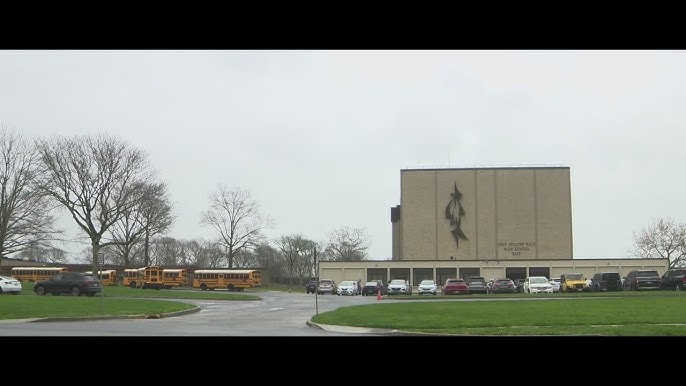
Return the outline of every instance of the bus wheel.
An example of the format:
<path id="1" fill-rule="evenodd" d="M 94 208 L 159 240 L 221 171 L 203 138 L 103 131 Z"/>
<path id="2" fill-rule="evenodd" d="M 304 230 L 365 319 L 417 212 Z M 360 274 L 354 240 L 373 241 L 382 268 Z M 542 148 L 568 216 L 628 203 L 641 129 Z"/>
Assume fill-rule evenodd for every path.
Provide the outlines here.
<path id="1" fill-rule="evenodd" d="M 204 283 L 202 283 L 200 287 L 202 289 L 200 290 L 206 291 L 207 289 L 207 285 Z"/>
<path id="2" fill-rule="evenodd" d="M 136 282 L 131 282 L 129 286 L 134 289 L 136 288 Z"/>
<path id="3" fill-rule="evenodd" d="M 233 284 L 229 284 L 227 287 L 228 291 L 232 291 L 231 292 L 235 291 L 235 288 Z"/>

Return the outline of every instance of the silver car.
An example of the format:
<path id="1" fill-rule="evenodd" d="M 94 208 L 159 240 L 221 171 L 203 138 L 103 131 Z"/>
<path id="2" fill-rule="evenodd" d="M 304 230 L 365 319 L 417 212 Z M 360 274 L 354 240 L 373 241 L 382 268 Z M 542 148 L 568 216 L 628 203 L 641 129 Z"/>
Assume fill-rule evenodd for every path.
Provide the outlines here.
<path id="1" fill-rule="evenodd" d="M 342 281 L 337 287 L 337 295 L 357 295 L 359 294 L 358 289 L 358 283 L 355 281 L 349 280 L 345 280 L 347 281 Z"/>
<path id="2" fill-rule="evenodd" d="M 22 285 L 20 281 L 12 277 L 4 276 L 0 276 L 0 294 L 8 293 L 14 295 L 21 293 L 22 289 Z"/>
<path id="3" fill-rule="evenodd" d="M 436 295 L 437 293 L 437 287 L 436 283 L 432 280 L 422 280 L 419 285 L 417 291 L 419 296 L 420 295 L 425 294 L 429 294 Z"/>
<path id="4" fill-rule="evenodd" d="M 389 282 L 387 290 L 387 295 L 393 295 L 398 294 L 411 295 L 412 293 L 412 288 L 410 284 L 407 280 L 399 279 L 394 279 Z"/>
<path id="5" fill-rule="evenodd" d="M 321 279 L 317 288 L 317 292 L 320 296 L 321 295 L 325 293 L 328 293 L 332 295 L 337 293 L 337 286 L 334 280 L 330 279 Z"/>

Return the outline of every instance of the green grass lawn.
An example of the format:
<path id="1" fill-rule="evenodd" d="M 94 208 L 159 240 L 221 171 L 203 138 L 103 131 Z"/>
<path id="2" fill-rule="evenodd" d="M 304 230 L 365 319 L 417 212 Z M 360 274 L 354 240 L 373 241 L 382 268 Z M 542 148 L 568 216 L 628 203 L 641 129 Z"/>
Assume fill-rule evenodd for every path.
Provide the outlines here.
<path id="1" fill-rule="evenodd" d="M 154 315 L 191 309 L 196 306 L 187 303 L 156 299 L 200 299 L 233 301 L 260 300 L 258 293 L 254 291 L 236 292 L 230 292 L 225 290 L 205 291 L 194 289 L 167 289 L 163 290 L 137 289 L 120 286 L 105 286 L 102 295 L 73 297 L 65 294 L 57 296 L 52 295 L 38 296 L 33 291 L 33 283 L 23 283 L 22 293 L 18 295 L 5 294 L 0 296 L 0 319 L 15 319 L 57 317 L 127 316 L 132 315 Z"/>
<path id="2" fill-rule="evenodd" d="M 651 291 L 653 292 L 596 293 L 543 295 L 508 295 L 504 297 L 489 295 L 480 295 L 490 301 L 444 301 L 445 297 L 431 297 L 434 301 L 387 303 L 380 302 L 370 305 L 346 307 L 314 316 L 311 320 L 316 323 L 390 329 L 424 333 L 462 335 L 560 335 L 649 336 L 686 335 L 686 294 L 669 291 Z M 450 298 L 457 299 L 476 299 L 474 295 Z M 515 296 L 518 300 L 504 300 Z"/>

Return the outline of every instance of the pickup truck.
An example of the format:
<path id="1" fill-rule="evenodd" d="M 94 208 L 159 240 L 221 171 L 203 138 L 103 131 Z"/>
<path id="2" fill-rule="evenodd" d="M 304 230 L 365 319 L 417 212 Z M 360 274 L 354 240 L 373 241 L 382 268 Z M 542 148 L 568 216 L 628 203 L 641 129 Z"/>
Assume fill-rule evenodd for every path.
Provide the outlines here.
<path id="1" fill-rule="evenodd" d="M 397 294 L 410 295 L 412 294 L 412 288 L 410 284 L 407 280 L 399 279 L 394 279 L 389 282 L 387 289 L 387 295 L 393 295 Z"/>

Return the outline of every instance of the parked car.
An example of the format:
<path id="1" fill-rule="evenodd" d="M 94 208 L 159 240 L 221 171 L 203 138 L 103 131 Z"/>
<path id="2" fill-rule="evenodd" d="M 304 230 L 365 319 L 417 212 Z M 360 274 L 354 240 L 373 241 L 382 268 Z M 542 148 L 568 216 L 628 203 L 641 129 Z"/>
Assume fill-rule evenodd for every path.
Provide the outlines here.
<path id="1" fill-rule="evenodd" d="M 511 279 L 503 278 L 497 278 L 492 281 L 490 292 L 494 294 L 503 293 L 517 293 L 517 288 L 515 284 Z"/>
<path id="2" fill-rule="evenodd" d="M 394 279 L 389 282 L 389 284 L 387 289 L 387 293 L 389 296 L 395 294 L 412 295 L 412 288 L 410 284 L 407 280 L 399 279 Z"/>
<path id="3" fill-rule="evenodd" d="M 379 285 L 380 286 L 382 295 L 386 295 L 387 294 L 387 290 L 386 286 L 382 280 L 371 280 L 377 282 Z"/>
<path id="4" fill-rule="evenodd" d="M 54 296 L 62 294 L 70 294 L 73 296 L 78 296 L 85 294 L 88 296 L 93 296 L 102 291 L 102 286 L 100 280 L 91 275 L 87 275 L 80 272 L 64 272 L 54 275 L 50 279 L 35 282 L 33 289 L 37 295 L 45 295 L 49 293 L 53 294 Z"/>
<path id="5" fill-rule="evenodd" d="M 579 273 L 570 273 L 568 274 L 562 274 L 560 277 L 561 281 L 560 288 L 560 292 L 583 292 L 590 291 L 590 288 L 583 274 Z"/>
<path id="6" fill-rule="evenodd" d="M 667 289 L 679 291 L 685 289 L 686 289 L 686 269 L 682 268 L 676 268 L 667 270 L 661 278 L 661 285 L 663 289 Z"/>
<path id="7" fill-rule="evenodd" d="M 610 291 L 622 291 L 622 280 L 620 274 L 617 272 L 598 272 L 600 273 L 595 273 L 591 279 L 590 289 L 595 292 Z"/>
<path id="8" fill-rule="evenodd" d="M 317 288 L 317 292 L 319 295 L 323 295 L 324 293 L 328 293 L 332 295 L 337 294 L 337 286 L 334 280 L 330 279 L 321 279 Z"/>
<path id="9" fill-rule="evenodd" d="M 314 294 L 316 292 L 318 284 L 318 281 L 316 280 L 310 280 L 306 285 L 306 292 L 307 294 L 312 293 Z"/>
<path id="10" fill-rule="evenodd" d="M 442 288 L 442 294 L 445 295 L 461 294 L 468 295 L 469 293 L 469 288 L 465 280 L 461 278 L 448 278 L 444 284 Z"/>
<path id="11" fill-rule="evenodd" d="M 561 278 L 552 278 L 551 277 L 550 282 L 553 287 L 553 293 L 557 293 L 561 292 Z"/>
<path id="12" fill-rule="evenodd" d="M 357 281 L 347 280 L 345 280 L 340 283 L 337 287 L 337 295 L 352 295 L 350 296 L 358 295 L 358 285 Z"/>
<path id="13" fill-rule="evenodd" d="M 482 282 L 485 286 L 487 283 L 484 277 L 478 276 L 470 276 L 467 280 L 467 284 L 471 283 L 472 282 Z"/>
<path id="14" fill-rule="evenodd" d="M 517 292 L 519 293 L 523 293 L 523 284 L 525 280 L 526 279 L 515 279 L 514 282 L 517 288 Z"/>
<path id="15" fill-rule="evenodd" d="M 469 291 L 469 294 L 488 294 L 488 288 L 485 279 L 481 277 L 475 278 L 470 278 L 467 283 Z"/>
<path id="16" fill-rule="evenodd" d="M 362 289 L 361 295 L 364 296 L 377 296 L 380 292 L 382 296 L 383 295 L 385 294 L 382 285 L 379 281 L 368 281 L 370 282 L 366 282 Z"/>
<path id="17" fill-rule="evenodd" d="M 662 288 L 661 281 L 661 277 L 656 270 L 633 270 L 628 273 L 623 283 L 623 290 L 637 291 L 642 290 L 653 290 Z"/>
<path id="18" fill-rule="evenodd" d="M 417 291 L 419 296 L 420 295 L 425 294 L 429 294 L 436 295 L 437 293 L 437 287 L 436 283 L 432 280 L 422 280 L 419 285 Z"/>
<path id="19" fill-rule="evenodd" d="M 549 281 L 548 277 L 542 276 L 531 276 L 526 278 L 523 284 L 523 293 L 531 294 L 536 293 L 553 293 L 553 288 Z"/>
<path id="20" fill-rule="evenodd" d="M 4 276 L 0 276 L 0 294 L 9 294 L 16 295 L 22 292 L 22 285 L 20 281 L 12 277 Z"/>

